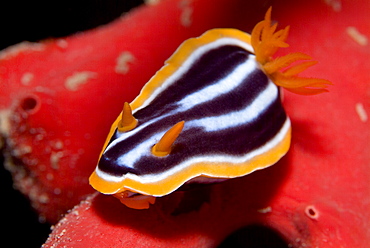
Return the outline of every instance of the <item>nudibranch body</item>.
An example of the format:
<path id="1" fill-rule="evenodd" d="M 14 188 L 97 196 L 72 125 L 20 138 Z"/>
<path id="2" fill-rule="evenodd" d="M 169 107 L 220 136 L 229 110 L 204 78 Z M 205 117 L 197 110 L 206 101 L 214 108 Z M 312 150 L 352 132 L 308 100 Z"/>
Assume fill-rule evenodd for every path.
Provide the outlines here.
<path id="1" fill-rule="evenodd" d="M 150 203 L 154 203 L 155 198 L 169 194 L 185 184 L 196 183 L 205 183 L 243 176 L 276 163 L 289 150 L 291 135 L 291 125 L 280 100 L 278 86 L 282 86 L 291 91 L 302 94 L 310 94 L 321 93 L 329 82 L 325 80 L 302 78 L 295 75 L 313 64 L 311 60 L 292 67 L 283 72 L 279 71 L 297 60 L 310 59 L 307 55 L 299 53 L 291 54 L 274 60 L 270 57 L 276 52 L 277 48 L 287 46 L 285 40 L 287 36 L 288 28 L 275 33 L 276 25 L 271 26 L 270 9 L 267 13 L 265 20 L 259 23 L 252 32 L 252 36 L 235 29 L 213 29 L 199 37 L 186 40 L 143 88 L 140 94 L 131 104 L 125 103 L 122 113 L 113 124 L 109 135 L 102 151 L 98 165 L 90 178 L 90 184 L 101 193 L 115 195 L 126 205 L 133 208 L 148 208 Z"/>

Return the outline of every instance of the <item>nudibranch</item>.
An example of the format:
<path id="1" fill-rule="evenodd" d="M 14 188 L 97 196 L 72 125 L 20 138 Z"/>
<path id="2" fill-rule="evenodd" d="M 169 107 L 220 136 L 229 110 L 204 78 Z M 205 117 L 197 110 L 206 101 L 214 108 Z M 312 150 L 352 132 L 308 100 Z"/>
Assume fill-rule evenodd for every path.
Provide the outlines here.
<path id="1" fill-rule="evenodd" d="M 257 24 L 250 35 L 236 29 L 212 29 L 197 38 L 193 38 L 185 41 L 143 88 L 141 92 L 131 104 L 125 103 L 121 113 L 113 124 L 102 151 L 97 167 L 90 177 L 90 184 L 101 193 L 114 195 L 130 208 L 143 209 L 154 203 L 155 198 L 169 194 L 185 184 L 208 183 L 243 176 L 276 163 L 289 149 L 291 137 L 291 123 L 283 107 L 279 96 L 280 86 L 299 94 L 315 94 L 327 91 L 326 86 L 331 83 L 323 79 L 303 78 L 296 75 L 316 63 L 307 55 L 300 53 L 294 53 L 275 59 L 271 58 L 278 48 L 289 46 L 285 43 L 288 33 L 289 27 L 276 32 L 277 24 L 271 25 L 271 7 L 267 12 L 264 20 Z M 301 59 L 305 62 L 291 65 Z"/>

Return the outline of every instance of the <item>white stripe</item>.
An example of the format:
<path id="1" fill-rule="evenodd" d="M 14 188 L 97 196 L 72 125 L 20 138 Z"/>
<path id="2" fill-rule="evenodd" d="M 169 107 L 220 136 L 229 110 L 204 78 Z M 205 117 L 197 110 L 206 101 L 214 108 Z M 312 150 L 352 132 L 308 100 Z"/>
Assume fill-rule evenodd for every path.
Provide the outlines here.
<path id="1" fill-rule="evenodd" d="M 262 113 L 275 101 L 278 96 L 278 90 L 276 85 L 269 81 L 269 83 L 265 90 L 259 94 L 257 98 L 249 105 L 245 109 L 228 113 L 224 115 L 207 117 L 200 119 L 192 121 L 186 122 L 186 125 L 191 126 L 200 126 L 204 128 L 208 132 L 214 131 L 218 131 L 224 129 L 235 127 L 243 124 L 252 122 L 255 119 Z"/>
<path id="2" fill-rule="evenodd" d="M 244 109 L 219 116 L 206 117 L 204 118 L 186 122 L 186 129 L 196 127 L 201 127 L 208 132 L 217 131 L 251 122 L 270 106 L 278 96 L 277 86 L 270 82 L 269 82 L 268 86 L 259 94 L 253 102 Z M 139 144 L 134 148 L 119 157 L 116 162 L 119 166 L 130 168 L 134 168 L 135 163 L 144 156 L 151 156 L 151 147 L 158 142 L 165 132 L 163 131 L 154 134 L 147 140 Z M 162 116 L 140 126 L 129 133 L 124 133 L 118 138 L 113 141 L 106 149 L 106 151 L 113 149 L 115 145 L 128 137 L 133 135 L 147 126 L 164 117 Z"/>
<path id="3" fill-rule="evenodd" d="M 189 96 L 187 96 L 178 102 L 180 106 L 173 111 L 169 112 L 165 114 L 140 125 L 134 129 L 129 132 L 120 133 L 118 137 L 109 144 L 106 149 L 105 152 L 111 149 L 118 143 L 134 135 L 140 131 L 153 123 L 172 115 L 185 111 L 197 105 L 213 99 L 213 98 L 231 91 L 241 83 L 257 66 L 255 59 L 251 56 L 248 60 L 241 64 L 237 67 L 225 78 L 220 79 L 219 81 Z M 137 112 L 138 110 L 137 108 L 133 113 Z"/>
<path id="4" fill-rule="evenodd" d="M 219 116 L 206 117 L 204 118 L 186 122 L 186 129 L 194 127 L 201 127 L 208 132 L 221 130 L 251 122 L 261 114 L 265 109 L 269 107 L 278 96 L 278 92 L 277 87 L 270 81 L 265 90 L 261 92 L 253 102 L 244 109 Z M 126 153 L 121 155 L 116 162 L 119 166 L 124 166 L 128 168 L 134 168 L 134 164 L 143 156 L 147 155 L 150 156 L 150 150 L 152 146 L 158 142 L 165 132 L 163 131 L 154 134 L 147 140 L 139 144 L 134 148 Z M 141 130 L 159 119 L 165 118 L 167 116 L 172 114 L 170 112 L 164 116 L 156 118 L 145 123 L 128 133 L 123 133 L 108 146 L 105 152 L 113 148 L 118 143 L 129 137 L 134 135 Z M 235 78 L 234 77 L 232 72 L 231 76 L 215 85 L 224 84 Z M 196 100 L 191 98 L 186 97 L 187 101 L 181 101 L 184 106 L 195 104 L 191 103 L 186 102 Z M 231 88 L 235 88 L 238 82 Z M 236 68 L 237 74 L 240 72 Z"/>
<path id="5" fill-rule="evenodd" d="M 195 50 L 173 74 L 165 80 L 163 84 L 155 90 L 147 100 L 139 107 L 133 111 L 133 113 L 148 106 L 157 96 L 180 78 L 190 69 L 195 61 L 210 50 L 226 45 L 235 45 L 240 47 L 250 52 L 254 51 L 250 44 L 241 41 L 233 38 L 221 38 L 217 40 L 206 45 L 202 46 Z M 156 78 L 156 75 L 152 76 Z M 180 45 L 179 49 L 182 47 Z"/>
<path id="6" fill-rule="evenodd" d="M 180 107 L 179 111 L 185 111 L 195 106 L 214 99 L 215 98 L 221 96 L 230 92 L 240 85 L 248 76 L 250 74 L 256 69 L 258 68 L 257 63 L 254 55 L 249 57 L 246 61 L 238 66 L 226 77 L 216 83 L 202 89 L 192 94 L 187 96 L 177 103 L 181 106 Z"/>
<path id="7" fill-rule="evenodd" d="M 121 182 L 126 178 L 130 178 L 135 181 L 139 182 L 143 184 L 150 183 L 156 183 L 179 172 L 184 168 L 186 168 L 193 164 L 198 163 L 204 162 L 217 163 L 234 163 L 238 164 L 247 162 L 258 156 L 267 152 L 276 146 L 283 141 L 289 130 L 291 125 L 288 116 L 283 126 L 277 134 L 271 140 L 261 147 L 241 156 L 236 156 L 216 155 L 200 156 L 191 158 L 175 167 L 170 169 L 163 173 L 152 175 L 148 175 L 140 176 L 129 173 L 120 177 L 113 176 L 100 170 L 97 166 L 96 171 L 98 176 L 106 181 L 113 182 Z M 207 174 L 200 174 L 198 175 L 194 175 L 194 178 L 198 176 L 207 176 Z M 256 168 L 257 170 L 262 168 Z"/>

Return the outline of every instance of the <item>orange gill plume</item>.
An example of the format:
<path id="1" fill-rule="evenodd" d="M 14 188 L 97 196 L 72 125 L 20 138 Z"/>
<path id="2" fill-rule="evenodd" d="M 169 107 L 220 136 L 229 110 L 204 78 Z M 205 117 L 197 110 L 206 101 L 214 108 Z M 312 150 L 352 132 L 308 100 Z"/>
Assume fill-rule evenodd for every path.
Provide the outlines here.
<path id="1" fill-rule="evenodd" d="M 257 24 L 254 28 L 251 35 L 251 43 L 255 53 L 257 61 L 261 64 L 262 68 L 275 84 L 295 93 L 303 95 L 312 95 L 327 92 L 327 86 L 332 84 L 330 81 L 323 79 L 299 77 L 298 74 L 318 62 L 311 60 L 311 57 L 303 53 L 293 53 L 277 58 L 272 58 L 279 48 L 282 48 L 290 46 L 284 41 L 287 39 L 289 31 L 289 26 L 281 30 L 277 31 L 277 23 L 271 25 L 271 12 L 272 8 L 270 7 L 266 13 L 265 19 Z"/>

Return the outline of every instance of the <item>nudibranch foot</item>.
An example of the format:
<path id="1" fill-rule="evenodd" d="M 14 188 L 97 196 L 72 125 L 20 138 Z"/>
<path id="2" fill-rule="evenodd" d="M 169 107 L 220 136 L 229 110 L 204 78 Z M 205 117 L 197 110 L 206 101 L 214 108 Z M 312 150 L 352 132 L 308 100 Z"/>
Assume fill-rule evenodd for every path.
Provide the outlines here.
<path id="1" fill-rule="evenodd" d="M 120 200 L 120 202 L 130 208 L 137 209 L 148 209 L 150 206 L 150 204 L 154 204 L 156 199 L 156 197 L 134 193 L 127 191 L 122 191 L 124 192 L 117 193 L 113 195 L 115 197 Z"/>

